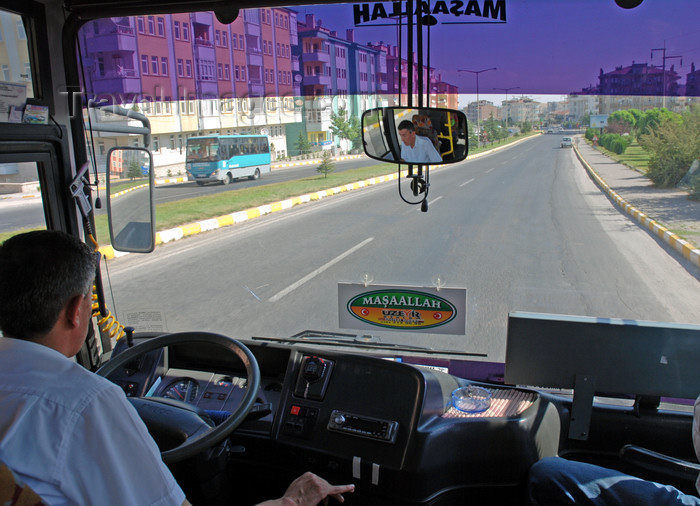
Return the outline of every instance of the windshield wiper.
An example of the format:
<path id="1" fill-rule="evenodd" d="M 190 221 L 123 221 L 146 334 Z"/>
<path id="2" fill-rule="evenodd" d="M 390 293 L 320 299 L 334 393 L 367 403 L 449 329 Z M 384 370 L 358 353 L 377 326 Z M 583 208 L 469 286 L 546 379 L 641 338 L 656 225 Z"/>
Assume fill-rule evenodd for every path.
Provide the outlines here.
<path id="1" fill-rule="evenodd" d="M 365 334 L 362 335 L 334 332 L 306 330 L 287 338 L 271 337 L 258 337 L 254 336 L 250 339 L 257 341 L 297 344 L 304 343 L 312 343 L 316 345 L 347 347 L 358 347 L 381 350 L 413 352 L 417 352 L 429 354 L 451 355 L 477 357 L 487 357 L 487 354 L 483 353 L 468 352 L 457 350 L 440 350 L 429 347 L 396 343 L 382 343 L 379 337 Z"/>

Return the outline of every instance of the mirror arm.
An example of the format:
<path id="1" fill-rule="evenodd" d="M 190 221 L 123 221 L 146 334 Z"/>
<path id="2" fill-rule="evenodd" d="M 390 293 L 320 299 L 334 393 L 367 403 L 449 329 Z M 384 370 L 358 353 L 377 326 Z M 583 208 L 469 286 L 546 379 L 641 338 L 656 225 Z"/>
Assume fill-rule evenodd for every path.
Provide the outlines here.
<path id="1" fill-rule="evenodd" d="M 131 109 L 129 109 L 116 105 L 101 105 L 91 100 L 88 104 L 88 107 L 108 112 L 120 116 L 136 120 L 142 123 L 142 127 L 131 126 L 127 125 L 113 125 L 108 123 L 95 121 L 92 126 L 93 130 L 98 131 L 118 133 L 137 134 L 144 136 L 144 146 L 148 148 L 151 142 L 151 131 L 150 120 L 144 115 Z"/>

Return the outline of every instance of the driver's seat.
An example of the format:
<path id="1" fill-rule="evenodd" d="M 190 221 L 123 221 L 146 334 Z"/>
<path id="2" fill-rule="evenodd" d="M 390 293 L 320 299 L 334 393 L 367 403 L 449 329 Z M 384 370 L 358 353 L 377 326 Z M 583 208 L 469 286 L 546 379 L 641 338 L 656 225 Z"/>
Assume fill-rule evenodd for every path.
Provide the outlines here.
<path id="1" fill-rule="evenodd" d="M 26 484 L 5 464 L 0 461 L 0 504 L 14 506 L 45 506 L 46 504 L 38 494 Z"/>

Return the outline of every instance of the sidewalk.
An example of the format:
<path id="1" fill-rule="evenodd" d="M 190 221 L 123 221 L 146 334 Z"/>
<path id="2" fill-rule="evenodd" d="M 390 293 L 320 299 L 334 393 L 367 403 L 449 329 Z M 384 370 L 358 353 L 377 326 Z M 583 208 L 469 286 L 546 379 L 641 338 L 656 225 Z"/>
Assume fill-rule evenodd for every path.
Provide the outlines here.
<path id="1" fill-rule="evenodd" d="M 654 232 L 700 268 L 700 201 L 688 199 L 688 192 L 680 189 L 656 189 L 649 179 L 635 170 L 613 160 L 587 144 L 582 138 L 578 137 L 576 146 L 581 156 L 603 181 L 602 188 L 615 200 L 615 193 L 623 200 L 616 203 L 638 221 Z"/>

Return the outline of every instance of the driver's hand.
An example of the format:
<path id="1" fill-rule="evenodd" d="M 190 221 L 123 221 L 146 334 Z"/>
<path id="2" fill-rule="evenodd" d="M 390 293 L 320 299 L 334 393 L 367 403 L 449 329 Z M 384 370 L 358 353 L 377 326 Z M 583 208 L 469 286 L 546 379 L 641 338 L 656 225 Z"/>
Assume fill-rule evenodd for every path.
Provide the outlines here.
<path id="1" fill-rule="evenodd" d="M 273 505 L 290 506 L 315 506 L 322 502 L 328 505 L 328 498 L 331 497 L 340 502 L 344 502 L 343 493 L 350 493 L 354 491 L 355 484 L 333 486 L 322 478 L 310 472 L 306 472 L 290 484 L 283 497 L 276 501 L 268 501 L 259 506 L 269 506 Z"/>

